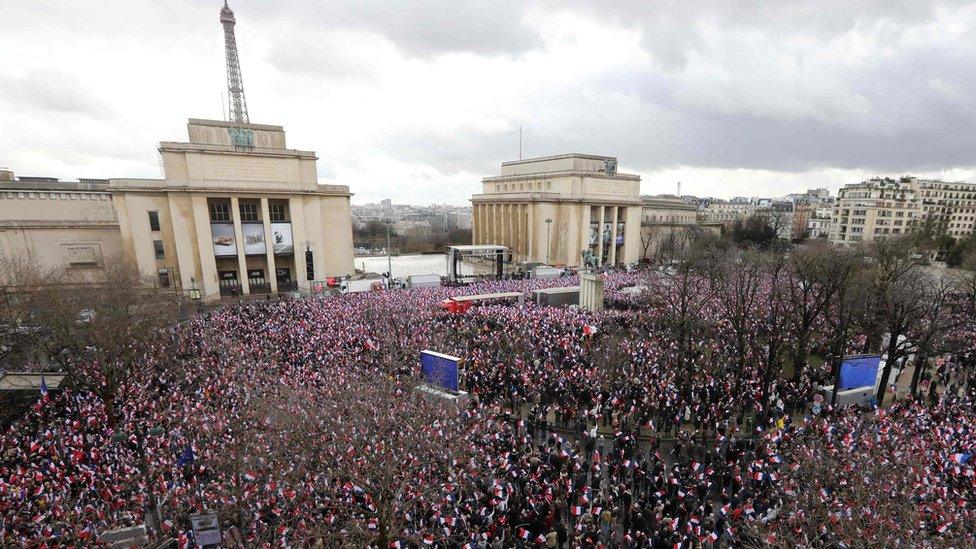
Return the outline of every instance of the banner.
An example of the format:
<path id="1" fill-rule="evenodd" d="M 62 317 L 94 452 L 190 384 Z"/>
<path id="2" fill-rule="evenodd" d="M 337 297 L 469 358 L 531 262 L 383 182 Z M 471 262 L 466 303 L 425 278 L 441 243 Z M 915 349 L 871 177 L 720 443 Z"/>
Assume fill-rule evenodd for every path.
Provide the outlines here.
<path id="1" fill-rule="evenodd" d="M 420 352 L 421 367 L 424 379 L 430 384 L 439 386 L 452 391 L 458 391 L 459 386 L 458 373 L 458 365 L 460 358 L 427 350 Z"/>
<path id="2" fill-rule="evenodd" d="M 213 223 L 211 229 L 215 256 L 235 256 L 237 252 L 233 224 L 227 223 Z"/>
<path id="3" fill-rule="evenodd" d="M 244 244 L 244 251 L 246 255 L 258 254 L 262 255 L 266 253 L 265 234 L 264 236 L 263 224 L 257 223 L 246 223 L 242 225 L 242 229 Z"/>
<path id="4" fill-rule="evenodd" d="M 841 364 L 838 390 L 843 391 L 850 389 L 864 387 L 874 387 L 877 379 L 877 374 L 881 359 L 880 355 L 865 355 L 863 356 L 854 356 L 845 358 Z"/>
<path id="5" fill-rule="evenodd" d="M 291 224 L 286 222 L 281 222 L 277 223 L 271 223 L 272 245 L 273 251 L 275 255 L 284 254 L 294 254 L 294 248 Z"/>

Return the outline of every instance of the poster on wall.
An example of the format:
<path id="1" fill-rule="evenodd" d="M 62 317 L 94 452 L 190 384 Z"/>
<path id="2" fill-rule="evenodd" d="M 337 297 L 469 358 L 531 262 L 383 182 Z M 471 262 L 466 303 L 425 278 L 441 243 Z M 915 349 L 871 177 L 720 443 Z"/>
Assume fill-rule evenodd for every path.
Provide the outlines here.
<path id="1" fill-rule="evenodd" d="M 272 245 L 274 254 L 290 254 L 294 253 L 293 237 L 290 223 L 271 223 Z"/>
<path id="2" fill-rule="evenodd" d="M 212 236 L 215 256 L 232 256 L 236 255 L 236 246 L 234 234 L 234 228 L 233 224 L 227 223 L 216 223 L 211 225 Z"/>
<path id="3" fill-rule="evenodd" d="M 244 251 L 246 255 L 257 254 L 265 254 L 266 248 L 263 224 L 255 223 L 242 224 L 242 231 L 244 243 Z"/>

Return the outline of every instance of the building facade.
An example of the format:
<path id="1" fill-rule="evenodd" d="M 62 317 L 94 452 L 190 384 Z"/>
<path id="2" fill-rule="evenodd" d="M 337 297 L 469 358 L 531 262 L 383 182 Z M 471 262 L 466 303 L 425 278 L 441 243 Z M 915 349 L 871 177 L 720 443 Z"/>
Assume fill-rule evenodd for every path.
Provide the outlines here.
<path id="1" fill-rule="evenodd" d="M 904 235 L 925 226 L 935 234 L 943 234 L 958 240 L 972 235 L 976 226 L 976 184 L 961 182 L 949 182 L 903 177 L 897 180 L 889 178 L 874 178 L 860 183 L 847 185 L 840 191 L 837 203 L 834 207 L 829 236 L 831 243 L 847 244 L 873 240 L 880 237 Z"/>
<path id="2" fill-rule="evenodd" d="M 744 219 L 756 213 L 758 209 L 757 205 L 753 203 L 748 199 L 741 198 L 737 198 L 730 201 L 716 199 L 704 200 L 699 204 L 699 220 L 704 223 L 719 223 L 727 226 L 740 219 Z"/>
<path id="3" fill-rule="evenodd" d="M 671 195 L 659 195 L 655 196 L 642 196 L 641 237 L 641 259 L 660 261 L 674 259 L 675 254 L 687 248 L 697 233 L 706 232 L 716 235 L 721 234 L 721 223 L 707 223 L 699 222 L 698 206 L 679 197 Z"/>
<path id="4" fill-rule="evenodd" d="M 287 149 L 282 126 L 189 119 L 187 142 L 161 142 L 159 147 L 164 171 L 164 179 L 115 179 L 66 182 L 42 178 L 15 178 L 10 173 L 0 185 L 0 251 L 7 256 L 27 256 L 53 267 L 68 267 L 82 279 L 109 261 L 130 258 L 144 275 L 155 279 L 162 286 L 184 291 L 198 290 L 205 301 L 223 296 L 311 289 L 312 281 L 353 274 L 351 221 L 348 186 L 318 185 L 314 152 Z"/>
<path id="5" fill-rule="evenodd" d="M 910 232 L 920 217 L 920 204 L 917 184 L 908 178 L 900 180 L 875 178 L 861 183 L 845 185 L 839 192 L 832 214 L 828 238 L 831 243 L 843 245 L 852 245 L 862 242 L 869 242 L 878 237 L 903 235 Z"/>
<path id="6" fill-rule="evenodd" d="M 567 154 L 502 163 L 500 175 L 482 179 L 483 192 L 472 197 L 472 238 L 474 244 L 496 244 L 509 246 L 513 260 L 573 266 L 581 265 L 581 253 L 588 250 L 603 264 L 615 265 L 636 262 L 640 257 L 640 228 L 642 204 L 639 196 L 640 176 L 617 173 L 617 159 L 613 157 L 579 154 Z"/>
<path id="7" fill-rule="evenodd" d="M 921 202 L 921 216 L 926 217 L 931 217 L 941 232 L 956 239 L 960 239 L 972 234 L 976 225 L 976 184 L 960 182 L 946 182 L 934 180 L 919 180 L 912 178 L 918 188 L 918 197 Z"/>

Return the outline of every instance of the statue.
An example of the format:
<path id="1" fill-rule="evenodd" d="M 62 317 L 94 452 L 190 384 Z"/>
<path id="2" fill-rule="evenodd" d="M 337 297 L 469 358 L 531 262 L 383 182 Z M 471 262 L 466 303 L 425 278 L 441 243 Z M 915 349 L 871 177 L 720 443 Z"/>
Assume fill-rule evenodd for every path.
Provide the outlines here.
<path id="1" fill-rule="evenodd" d="M 591 250 L 587 249 L 581 251 L 581 255 L 582 263 L 584 267 L 588 267 L 594 269 L 598 268 L 599 264 L 598 258 L 593 254 Z"/>

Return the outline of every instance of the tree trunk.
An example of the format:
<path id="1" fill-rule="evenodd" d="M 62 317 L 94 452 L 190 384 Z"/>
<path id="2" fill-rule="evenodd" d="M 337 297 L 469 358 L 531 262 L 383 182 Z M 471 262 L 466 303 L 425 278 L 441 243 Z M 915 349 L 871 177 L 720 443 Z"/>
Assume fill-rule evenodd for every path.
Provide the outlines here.
<path id="1" fill-rule="evenodd" d="M 917 387 L 922 373 L 927 367 L 927 358 L 923 353 L 919 352 L 915 362 L 915 368 L 912 379 L 910 392 L 914 397 L 917 393 Z"/>
<path id="2" fill-rule="evenodd" d="M 107 423 L 108 427 L 114 429 L 117 424 L 117 419 L 115 407 L 115 395 L 110 393 L 102 395 L 103 405 L 104 405 L 107 418 Z"/>
<path id="3" fill-rule="evenodd" d="M 887 348 L 886 359 L 880 383 L 877 392 L 877 397 L 878 407 L 882 406 L 892 368 L 897 358 L 896 354 L 898 343 L 898 338 L 900 334 L 891 332 Z"/>

